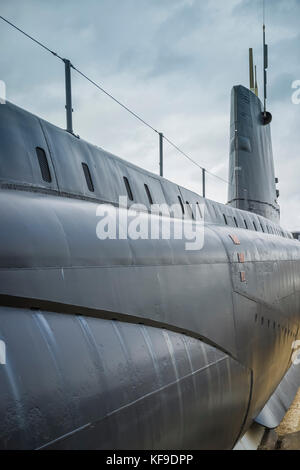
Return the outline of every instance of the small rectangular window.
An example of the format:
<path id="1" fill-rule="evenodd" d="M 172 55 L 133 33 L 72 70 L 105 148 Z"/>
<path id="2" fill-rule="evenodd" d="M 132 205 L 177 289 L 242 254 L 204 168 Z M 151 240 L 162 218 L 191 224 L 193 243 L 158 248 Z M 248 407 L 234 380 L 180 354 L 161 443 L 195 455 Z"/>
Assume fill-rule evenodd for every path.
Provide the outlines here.
<path id="1" fill-rule="evenodd" d="M 257 228 L 255 222 L 253 220 L 253 225 L 255 230 L 257 231 Z"/>
<path id="2" fill-rule="evenodd" d="M 153 200 L 151 194 L 151 193 L 147 184 L 144 184 L 145 189 L 150 205 L 153 205 Z"/>
<path id="3" fill-rule="evenodd" d="M 225 214 L 223 214 L 224 220 L 226 225 L 228 225 L 227 219 Z"/>
<path id="4" fill-rule="evenodd" d="M 123 177 L 123 178 L 125 185 L 128 196 L 128 198 L 132 201 L 134 200 L 132 191 L 128 180 L 127 177 Z"/>
<path id="5" fill-rule="evenodd" d="M 234 221 L 237 228 L 238 227 L 238 223 L 236 217 L 234 217 Z"/>
<path id="6" fill-rule="evenodd" d="M 52 181 L 51 175 L 48 163 L 46 154 L 44 150 L 45 149 L 39 148 L 41 147 L 36 147 L 36 152 L 39 163 L 40 168 L 43 180 L 49 183 Z"/>
<path id="7" fill-rule="evenodd" d="M 94 192 L 94 187 L 92 179 L 88 165 L 86 163 L 82 163 L 82 166 L 86 181 L 88 188 L 90 192 Z"/>
<path id="8" fill-rule="evenodd" d="M 248 226 L 246 220 L 244 219 L 245 228 L 248 229 Z"/>

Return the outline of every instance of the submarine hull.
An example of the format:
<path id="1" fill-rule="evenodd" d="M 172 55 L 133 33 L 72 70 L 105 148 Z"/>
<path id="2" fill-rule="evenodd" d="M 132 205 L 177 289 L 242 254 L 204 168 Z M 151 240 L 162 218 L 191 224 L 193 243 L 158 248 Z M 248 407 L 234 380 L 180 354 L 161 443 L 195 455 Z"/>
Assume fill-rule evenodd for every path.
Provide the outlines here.
<path id="1" fill-rule="evenodd" d="M 0 449 L 196 449 L 231 448 L 237 438 L 247 410 L 251 381 L 249 371 L 230 356 L 199 340 L 185 335 L 159 328 L 91 317 L 2 307 L 0 311 L 1 336 L 6 340 L 8 363 L 0 371 L 1 394 L 0 413 Z"/>
<path id="2" fill-rule="evenodd" d="M 299 339 L 300 313 L 300 243 L 278 224 L 279 210 L 277 206 L 269 131 L 257 117 L 260 106 L 256 97 L 241 87 L 234 88 L 230 175 L 233 187 L 229 206 L 217 203 L 128 163 L 8 103 L 0 106 L 0 340 L 1 351 L 0 376 L 0 449 L 231 449 L 256 418 L 262 425 L 275 427 L 300 384 L 300 374 L 292 362 L 295 341 Z M 124 220 L 131 211 L 131 202 L 143 204 L 143 210 L 137 209 L 141 221 L 148 223 L 155 217 L 161 224 L 157 237 L 98 238 L 99 208 L 107 214 L 108 220 Z M 195 223 L 195 211 L 199 209 L 201 222 L 195 229 L 204 245 L 195 250 L 187 250 L 185 238 L 162 237 L 162 224 L 169 220 L 188 226 Z M 263 157 L 266 146 L 267 191 L 254 181 L 256 165 Z M 168 209 L 153 215 L 151 201 Z M 240 191 L 242 184 L 248 184 L 246 199 Z M 119 205 L 119 196 L 132 200 L 125 205 Z M 171 206 L 175 207 L 173 215 L 167 212 Z M 289 399 L 281 400 L 288 390 Z"/>

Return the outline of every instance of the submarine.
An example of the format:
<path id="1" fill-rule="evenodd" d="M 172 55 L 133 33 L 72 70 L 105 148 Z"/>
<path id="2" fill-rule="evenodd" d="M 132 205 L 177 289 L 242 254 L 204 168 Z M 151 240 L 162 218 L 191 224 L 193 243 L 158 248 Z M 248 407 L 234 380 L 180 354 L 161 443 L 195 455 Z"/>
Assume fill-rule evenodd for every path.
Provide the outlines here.
<path id="1" fill-rule="evenodd" d="M 231 93 L 231 105 L 228 203 L 220 204 L 130 163 L 8 102 L 0 105 L 0 339 L 2 349 L 0 368 L 0 449 L 192 449 L 232 449 L 254 422 L 271 429 L 279 424 L 300 386 L 300 372 L 292 357 L 300 337 L 300 245 L 290 232 L 281 227 L 271 140 L 270 115 L 256 93 L 250 68 L 250 87 L 234 86 Z M 200 221 L 195 229 L 204 232 L 202 249 L 187 250 L 184 239 L 171 234 L 169 238 L 100 238 L 96 236 L 99 210 L 106 211 L 108 219 L 117 213 L 119 224 L 133 207 L 142 219 L 172 220 L 185 226 Z M 163 205 L 167 210 L 152 215 L 152 204 Z M 127 204 L 119 205 L 119 197 L 126 198 Z"/>

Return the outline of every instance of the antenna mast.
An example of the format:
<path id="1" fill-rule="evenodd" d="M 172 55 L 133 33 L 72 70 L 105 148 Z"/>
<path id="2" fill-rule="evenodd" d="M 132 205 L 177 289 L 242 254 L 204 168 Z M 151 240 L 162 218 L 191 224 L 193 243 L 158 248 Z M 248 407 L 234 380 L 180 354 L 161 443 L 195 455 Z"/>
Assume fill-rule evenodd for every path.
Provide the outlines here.
<path id="1" fill-rule="evenodd" d="M 250 89 L 257 97 L 258 95 L 257 75 L 256 68 L 256 64 L 254 67 L 253 62 L 253 49 L 251 48 L 249 48 L 249 69 L 250 85 Z"/>
<path id="2" fill-rule="evenodd" d="M 257 69 L 255 64 L 255 81 L 254 92 L 256 95 L 257 97 L 258 95 L 258 91 L 257 76 Z"/>
<path id="3" fill-rule="evenodd" d="M 266 125 L 270 123 L 272 119 L 272 117 L 271 113 L 267 112 L 266 108 L 267 100 L 267 80 L 268 58 L 268 46 L 266 43 L 266 37 L 265 30 L 266 32 L 265 21 L 265 0 L 263 0 L 263 70 L 264 92 L 264 109 L 262 115 L 263 113 L 263 124 Z"/>
<path id="4" fill-rule="evenodd" d="M 264 67 L 263 65 L 264 84 L 264 116 L 266 116 L 266 110 L 267 92 L 267 78 L 268 58 L 268 47 L 266 43 L 265 42 L 265 24 L 263 24 L 263 61 Z"/>
<path id="5" fill-rule="evenodd" d="M 249 67 L 250 89 L 253 93 L 255 91 L 254 86 L 254 77 L 253 60 L 253 49 L 251 48 L 249 48 Z"/>

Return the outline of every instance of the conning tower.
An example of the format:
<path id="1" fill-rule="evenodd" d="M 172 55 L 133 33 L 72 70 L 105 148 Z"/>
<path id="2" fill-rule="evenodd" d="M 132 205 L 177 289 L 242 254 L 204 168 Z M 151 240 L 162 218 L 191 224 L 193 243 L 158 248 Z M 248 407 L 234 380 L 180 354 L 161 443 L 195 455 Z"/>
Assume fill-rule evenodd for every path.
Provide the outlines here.
<path id="1" fill-rule="evenodd" d="M 231 101 L 230 147 L 228 204 L 237 208 L 253 212 L 268 218 L 277 223 L 280 215 L 279 206 L 277 202 L 278 193 L 276 189 L 270 125 L 264 123 L 262 103 L 252 91 L 242 86 L 236 86 L 232 88 Z"/>
<path id="2" fill-rule="evenodd" d="M 270 124 L 273 116 L 266 110 L 267 90 L 268 48 L 265 42 L 265 25 L 263 25 L 263 57 L 264 97 L 264 105 L 258 97 L 256 74 L 254 83 L 253 62 L 252 48 L 249 51 L 250 83 L 250 89 L 240 86 L 233 87 L 231 97 L 230 147 L 228 204 L 234 207 L 259 214 L 279 224 L 280 212 L 277 200 L 279 193 L 276 187 L 277 179 L 275 180 Z"/>

